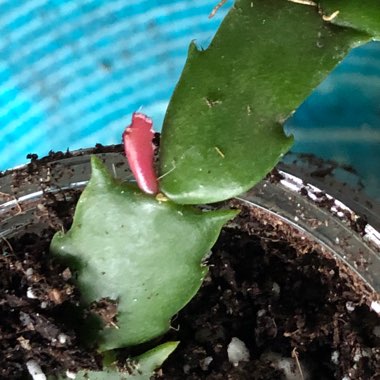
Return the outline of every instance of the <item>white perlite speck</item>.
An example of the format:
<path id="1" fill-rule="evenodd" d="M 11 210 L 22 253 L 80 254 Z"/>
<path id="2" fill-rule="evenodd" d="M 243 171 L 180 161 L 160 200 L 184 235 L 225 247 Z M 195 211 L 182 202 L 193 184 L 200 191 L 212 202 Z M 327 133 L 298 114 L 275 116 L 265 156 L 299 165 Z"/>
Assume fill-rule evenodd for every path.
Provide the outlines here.
<path id="1" fill-rule="evenodd" d="M 36 299 L 38 298 L 36 294 L 33 291 L 31 287 L 28 287 L 26 295 L 27 295 L 27 298 L 32 299 Z"/>
<path id="2" fill-rule="evenodd" d="M 68 336 L 65 334 L 62 333 L 58 335 L 58 340 L 60 344 L 65 344 L 67 341 Z"/>
<path id="3" fill-rule="evenodd" d="M 34 360 L 29 360 L 26 364 L 29 374 L 32 376 L 33 380 L 47 380 L 46 376 L 45 375 L 42 371 L 41 368 L 38 363 Z"/>
<path id="4" fill-rule="evenodd" d="M 348 312 L 353 312 L 355 309 L 355 305 L 352 303 L 354 302 L 348 301 L 346 303 L 346 308 Z"/>
<path id="5" fill-rule="evenodd" d="M 66 377 L 68 377 L 70 379 L 74 379 L 76 378 L 76 374 L 75 373 L 68 370 L 66 372 Z"/>
<path id="6" fill-rule="evenodd" d="M 214 359 L 210 356 L 209 356 L 204 359 L 200 361 L 200 365 L 202 370 L 205 371 L 207 371 L 210 364 L 213 360 Z"/>
<path id="7" fill-rule="evenodd" d="M 244 342 L 239 339 L 235 337 L 233 337 L 230 343 L 227 348 L 227 352 L 229 361 L 231 363 L 235 366 L 238 366 L 239 362 L 242 361 L 249 361 L 250 359 L 250 354 Z"/>
<path id="8" fill-rule="evenodd" d="M 340 356 L 338 351 L 333 351 L 333 353 L 331 355 L 331 361 L 334 363 L 332 364 L 338 365 L 339 363 L 339 356 Z"/>
<path id="9" fill-rule="evenodd" d="M 371 309 L 376 312 L 376 313 L 380 315 L 380 302 L 374 301 L 372 301 L 371 305 Z"/>
<path id="10" fill-rule="evenodd" d="M 286 380 L 306 380 L 310 379 L 310 375 L 308 370 L 302 362 L 298 362 L 301 368 L 301 372 L 297 364 L 296 360 L 294 358 L 284 357 L 278 353 L 270 352 L 265 352 L 261 357 L 261 358 L 270 362 L 273 367 L 283 372 Z"/>

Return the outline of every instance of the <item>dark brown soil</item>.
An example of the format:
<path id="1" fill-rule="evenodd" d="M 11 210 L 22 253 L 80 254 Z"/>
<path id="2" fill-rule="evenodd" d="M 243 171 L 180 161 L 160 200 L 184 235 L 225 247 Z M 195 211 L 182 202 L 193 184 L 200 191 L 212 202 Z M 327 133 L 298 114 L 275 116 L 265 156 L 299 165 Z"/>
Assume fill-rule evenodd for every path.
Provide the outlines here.
<path id="1" fill-rule="evenodd" d="M 181 340 L 180 346 L 156 375 L 156 379 L 236 379 L 277 380 L 286 379 L 273 358 L 283 357 L 293 368 L 295 380 L 353 379 L 358 380 L 380 380 L 380 318 L 363 303 L 356 279 L 349 279 L 345 270 L 339 267 L 334 260 L 318 251 L 318 247 L 290 228 L 245 208 L 233 225 L 224 230 L 209 261 L 210 271 L 201 290 L 195 298 L 172 322 L 173 329 L 164 339 Z M 65 267 L 52 261 L 48 253 L 49 242 L 55 230 L 61 227 L 69 227 L 77 193 L 73 193 L 71 202 L 57 201 L 51 197 L 39 208 L 42 223 L 47 226 L 41 235 L 28 233 L 16 239 L 0 241 L 1 252 L 0 261 L 0 379 L 28 379 L 25 363 L 32 358 L 40 363 L 46 374 L 78 368 L 99 368 L 99 359 L 95 353 L 80 346 L 75 332 L 80 329 L 81 317 L 73 311 L 79 302 L 79 295 L 72 283 L 73 274 Z M 244 342 L 250 353 L 250 361 L 234 366 L 228 361 L 227 348 L 233 337 Z"/>
<path id="2" fill-rule="evenodd" d="M 28 378 L 25 363 L 32 359 L 45 364 L 41 367 L 48 372 L 79 368 L 83 366 L 90 368 L 98 368 L 96 357 L 93 353 L 88 353 L 79 346 L 72 323 L 74 318 L 71 308 L 79 304 L 79 295 L 72 284 L 71 280 L 72 274 L 69 269 L 52 261 L 48 252 L 49 243 L 54 233 L 54 228 L 47 228 L 39 235 L 28 233 L 16 238 L 0 242 L 1 251 L 0 262 L 0 379 L 19 379 Z M 74 208 L 74 202 L 54 202 L 50 201 L 50 206 L 44 210 L 41 217 L 46 225 L 59 223 L 67 228 L 71 222 L 71 218 Z"/>
<path id="3" fill-rule="evenodd" d="M 242 232 L 232 228 L 224 230 L 209 261 L 210 273 L 198 295 L 173 322 L 173 327 L 179 331 L 170 333 L 170 337 L 181 341 L 180 346 L 164 365 L 162 370 L 163 378 L 172 379 L 285 379 L 274 363 L 268 360 L 269 352 L 280 354 L 294 365 L 294 379 L 324 380 L 331 379 L 380 379 L 380 338 L 372 333 L 380 323 L 379 317 L 362 304 L 360 295 L 354 292 L 333 259 L 324 257 L 306 240 L 283 225 L 269 225 L 266 220 L 260 222 L 246 210 L 241 213 L 238 221 L 244 225 Z M 240 338 L 249 349 L 251 360 L 234 367 L 227 359 L 227 347 L 233 337 Z M 299 370 L 300 365 L 303 369 L 303 375 Z"/>

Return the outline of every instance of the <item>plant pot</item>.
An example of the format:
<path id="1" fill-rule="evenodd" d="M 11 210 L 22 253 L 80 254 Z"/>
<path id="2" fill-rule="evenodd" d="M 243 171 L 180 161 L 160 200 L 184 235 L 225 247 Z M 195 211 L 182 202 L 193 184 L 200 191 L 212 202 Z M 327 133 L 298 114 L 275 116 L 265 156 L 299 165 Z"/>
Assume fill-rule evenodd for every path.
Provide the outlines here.
<path id="1" fill-rule="evenodd" d="M 243 211 L 225 230 L 215 248 L 216 256 L 210 258 L 211 270 L 200 293 L 173 322 L 173 327 L 180 330 L 170 332 L 168 337 L 183 339 L 193 334 L 194 343 L 183 343 L 163 367 L 162 376 L 171 379 L 261 378 L 267 379 L 284 377 L 284 368 L 290 368 L 286 378 L 317 378 L 374 379 L 380 374 L 380 332 L 380 216 L 378 205 L 372 204 L 359 192 L 350 192 L 347 186 L 337 186 L 336 176 L 345 174 L 330 163 L 325 166 L 309 157 L 288 157 L 286 161 L 251 191 L 217 207 L 240 207 Z M 3 255 L 1 262 L 3 295 L 0 301 L 3 317 L 1 329 L 3 354 L 21 358 L 17 365 L 13 360 L 6 369 L 1 362 L 0 374 L 5 378 L 26 373 L 26 362 L 38 362 L 45 371 L 48 366 L 73 369 L 77 366 L 97 367 L 96 356 L 79 351 L 73 330 L 78 326 L 64 326 L 62 316 L 68 309 L 66 304 L 74 304 L 80 300 L 70 281 L 71 272 L 47 260 L 46 243 L 55 230 L 69 227 L 76 200 L 90 175 L 89 153 L 100 155 L 117 178 L 132 179 L 120 146 L 106 148 L 99 146 L 94 150 L 85 150 L 67 154 L 58 153 L 41 160 L 34 160 L 27 166 L 4 173 L 0 179 L 0 232 Z M 222 318 L 223 329 L 215 333 L 208 320 L 200 333 L 194 332 L 192 313 L 200 304 L 205 305 L 210 284 L 215 284 L 216 299 L 226 297 L 232 302 L 244 298 L 251 307 L 243 307 L 253 320 L 247 337 L 237 318 L 242 309 L 230 310 L 222 305 L 227 317 Z M 242 269 L 244 276 L 229 273 L 227 269 L 216 273 L 215 265 L 228 268 L 232 256 L 225 253 L 226 242 L 232 235 L 239 243 L 253 236 L 259 248 L 277 250 L 271 257 L 265 253 L 242 261 L 247 267 Z M 309 321 L 319 299 L 319 283 L 328 302 L 337 306 L 330 314 L 332 321 L 317 329 L 320 336 L 314 337 Z M 253 265 L 259 274 L 255 262 L 263 262 L 269 271 L 274 262 L 284 267 L 273 267 L 273 275 L 259 276 L 244 290 L 247 268 Z M 231 340 L 249 350 L 251 357 L 250 361 L 234 359 L 229 349 Z M 284 298 L 288 301 L 287 320 L 280 326 L 274 311 Z M 306 312 L 292 307 L 291 292 L 306 303 L 309 293 L 311 302 Z M 37 259 L 29 254 L 29 249 L 38 247 L 37 235 L 45 239 Z M 210 302 L 203 314 L 221 314 Z M 291 266 L 301 274 L 299 279 L 285 273 Z M 36 353 L 38 339 L 45 349 Z M 366 325 L 361 329 L 357 326 L 360 319 Z M 271 296 L 269 302 L 262 301 L 266 294 Z M 303 335 L 307 329 L 310 335 L 307 341 Z M 356 177 L 350 173 L 346 180 L 351 181 Z M 290 248 L 289 254 L 282 252 L 285 246 Z M 10 327 L 11 317 L 18 320 Z M 275 272 L 280 276 L 281 284 L 277 282 Z M 175 363 L 180 370 L 171 370 Z M 336 283 L 336 290 L 328 289 Z M 304 349 L 311 346 L 311 354 Z M 241 260 L 232 258 L 236 265 Z M 13 336 L 18 325 L 20 330 Z"/>

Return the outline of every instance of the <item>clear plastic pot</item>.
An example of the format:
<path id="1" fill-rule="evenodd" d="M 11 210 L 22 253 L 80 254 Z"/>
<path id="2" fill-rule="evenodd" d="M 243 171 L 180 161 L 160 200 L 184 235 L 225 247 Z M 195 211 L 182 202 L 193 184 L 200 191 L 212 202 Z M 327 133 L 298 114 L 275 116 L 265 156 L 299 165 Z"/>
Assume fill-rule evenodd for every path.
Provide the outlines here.
<path id="1" fill-rule="evenodd" d="M 257 216 L 271 223 L 283 223 L 289 226 L 302 238 L 313 242 L 321 253 L 335 257 L 342 271 L 353 278 L 354 283 L 361 289 L 364 301 L 380 314 L 380 208 L 364 196 L 362 189 L 350 190 L 349 186 L 337 180 L 339 176 L 352 186 L 359 183 L 354 175 L 343 171 L 330 163 L 325 164 L 306 156 L 295 156 L 289 155 L 284 163 L 280 164 L 274 173 L 251 190 L 235 200 L 252 208 Z M 84 187 L 90 176 L 89 153 L 100 155 L 117 178 L 128 180 L 133 179 L 119 145 L 114 147 L 99 147 L 94 150 L 84 150 L 66 154 L 54 154 L 50 157 L 4 173 L 0 178 L 0 238 L 5 242 L 20 231 L 36 231 L 44 227 L 41 216 L 41 199 L 52 193 L 59 197 L 70 198 L 73 190 L 79 190 Z"/>

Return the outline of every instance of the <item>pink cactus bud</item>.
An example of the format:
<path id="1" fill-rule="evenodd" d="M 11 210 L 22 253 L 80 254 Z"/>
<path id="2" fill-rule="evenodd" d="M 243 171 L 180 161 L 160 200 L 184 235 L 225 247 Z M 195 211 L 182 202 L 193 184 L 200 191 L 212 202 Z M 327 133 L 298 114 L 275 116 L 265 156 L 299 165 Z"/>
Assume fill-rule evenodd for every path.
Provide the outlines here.
<path id="1" fill-rule="evenodd" d="M 123 134 L 124 150 L 130 167 L 140 189 L 146 193 L 155 194 L 158 192 L 158 182 L 153 163 L 154 161 L 154 147 L 152 141 L 154 136 L 154 132 L 152 128 L 153 123 L 151 119 L 142 113 L 134 113 L 132 117 L 132 122 L 130 126 L 126 128 Z"/>

